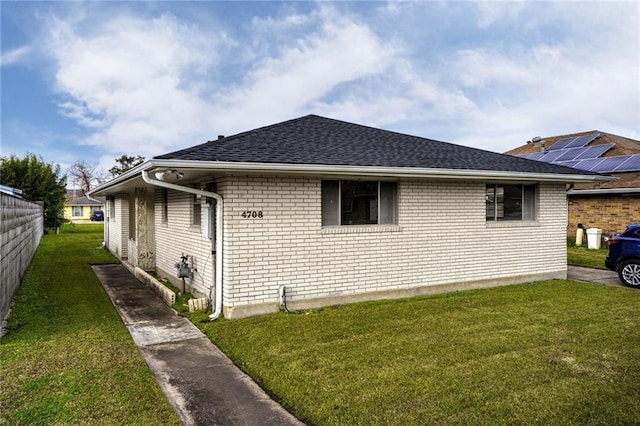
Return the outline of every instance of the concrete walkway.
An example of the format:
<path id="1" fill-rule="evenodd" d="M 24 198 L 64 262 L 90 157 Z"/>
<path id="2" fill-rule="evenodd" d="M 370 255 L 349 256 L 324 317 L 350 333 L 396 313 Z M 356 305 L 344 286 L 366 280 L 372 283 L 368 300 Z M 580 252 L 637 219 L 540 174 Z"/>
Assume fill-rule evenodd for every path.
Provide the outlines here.
<path id="1" fill-rule="evenodd" d="M 236 367 L 201 331 L 185 318 L 179 316 L 148 288 L 139 281 L 121 264 L 93 265 L 93 269 L 156 378 L 171 403 L 185 425 L 304 425 L 274 401 L 245 374 Z M 616 272 L 573 266 L 568 266 L 568 279 L 622 287 Z"/>
<path id="2" fill-rule="evenodd" d="M 299 425 L 303 424 L 274 401 L 245 374 L 241 371 L 196 327 L 185 318 L 180 317 L 128 271 L 123 265 L 93 265 L 94 271 L 111 299 L 116 309 L 169 400 L 185 425 Z"/>
<path id="3" fill-rule="evenodd" d="M 589 268 L 569 265 L 567 273 L 568 279 L 578 281 L 593 282 L 613 286 L 624 286 L 619 279 L 617 273 L 614 271 Z"/>

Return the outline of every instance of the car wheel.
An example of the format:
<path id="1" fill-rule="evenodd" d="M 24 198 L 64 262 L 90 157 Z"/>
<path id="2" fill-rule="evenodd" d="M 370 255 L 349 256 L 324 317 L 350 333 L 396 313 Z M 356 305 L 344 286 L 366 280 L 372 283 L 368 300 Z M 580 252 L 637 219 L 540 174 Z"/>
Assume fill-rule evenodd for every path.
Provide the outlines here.
<path id="1" fill-rule="evenodd" d="M 640 288 L 640 260 L 634 259 L 629 259 L 631 260 L 626 260 L 620 263 L 618 267 L 618 274 L 620 279 L 625 286 L 636 288 Z"/>

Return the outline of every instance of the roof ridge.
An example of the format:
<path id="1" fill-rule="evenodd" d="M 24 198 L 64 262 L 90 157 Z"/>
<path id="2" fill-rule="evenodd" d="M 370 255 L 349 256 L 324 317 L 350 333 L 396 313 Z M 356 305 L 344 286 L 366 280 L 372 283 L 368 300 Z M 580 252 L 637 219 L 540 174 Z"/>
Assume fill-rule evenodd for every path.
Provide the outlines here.
<path id="1" fill-rule="evenodd" d="M 307 118 L 312 116 L 324 118 L 313 114 L 286 120 L 282 122 L 263 126 L 231 135 L 216 139 L 207 141 L 199 144 L 174 151 L 157 156 L 152 157 L 157 158 L 170 156 L 185 152 L 199 149 L 211 144 L 215 144 L 223 142 L 228 142 L 246 136 L 259 133 L 268 129 L 270 129 Z"/>
<path id="2" fill-rule="evenodd" d="M 293 122 L 300 121 L 306 118 L 314 116 L 317 117 L 322 118 L 324 117 L 317 116 L 313 114 L 286 120 L 278 123 L 263 126 L 250 130 L 242 132 L 228 136 L 226 136 L 222 139 L 210 141 L 207 142 L 216 142 L 221 141 L 232 140 L 242 136 L 258 133 L 265 130 L 274 128 L 289 124 Z"/>

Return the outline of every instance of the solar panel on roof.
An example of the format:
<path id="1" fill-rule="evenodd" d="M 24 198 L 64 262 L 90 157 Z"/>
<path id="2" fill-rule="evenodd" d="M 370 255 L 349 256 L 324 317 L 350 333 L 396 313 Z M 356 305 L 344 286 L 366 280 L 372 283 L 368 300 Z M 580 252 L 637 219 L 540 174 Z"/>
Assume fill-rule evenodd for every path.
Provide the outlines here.
<path id="1" fill-rule="evenodd" d="M 534 156 L 541 153 L 526 153 L 528 154 L 523 154 L 517 155 L 517 157 L 531 159 L 533 155 Z"/>
<path id="2" fill-rule="evenodd" d="M 565 146 L 565 149 L 574 148 L 580 148 L 584 147 L 587 143 L 583 137 L 577 137 Z"/>
<path id="3" fill-rule="evenodd" d="M 576 160 L 571 160 L 573 161 L 554 162 L 553 164 L 555 164 L 567 167 L 574 167 L 575 165 L 576 164 L 580 162 Z"/>
<path id="4" fill-rule="evenodd" d="M 528 158 L 534 160 L 538 160 L 538 161 L 546 154 L 542 152 L 537 152 L 539 153 L 530 154 Z"/>
<path id="5" fill-rule="evenodd" d="M 597 145 L 584 148 L 585 151 L 576 157 L 575 159 L 579 160 L 584 159 L 598 158 L 599 157 L 614 146 L 613 144 L 608 144 L 604 145 Z"/>
<path id="6" fill-rule="evenodd" d="M 565 149 L 561 150 L 563 154 L 556 158 L 555 162 L 565 161 L 569 161 L 577 159 L 577 157 L 585 152 L 587 148 L 572 148 L 568 149 Z"/>
<path id="7" fill-rule="evenodd" d="M 595 167 L 601 162 L 604 160 L 601 158 L 596 158 L 592 159 L 588 159 L 579 161 L 573 167 L 578 169 L 585 170 L 592 170 L 594 166 Z"/>
<path id="8" fill-rule="evenodd" d="M 553 150 L 574 148 L 578 148 L 583 147 L 601 135 L 597 133 L 586 135 L 576 137 L 560 139 L 549 148 L 549 150 Z"/>
<path id="9" fill-rule="evenodd" d="M 574 148 L 583 147 L 585 146 L 592 141 L 596 139 L 599 135 L 600 134 L 589 134 L 591 135 L 586 135 L 577 137 L 566 146 L 565 148 Z"/>
<path id="10" fill-rule="evenodd" d="M 552 162 L 554 162 L 556 159 L 564 154 L 563 150 L 557 150 L 555 151 L 550 151 L 546 152 L 543 156 L 539 158 L 539 161 Z"/>
<path id="11" fill-rule="evenodd" d="M 601 162 L 591 169 L 591 171 L 602 173 L 607 173 L 612 172 L 623 163 L 628 160 L 632 156 L 615 156 L 611 157 L 603 158 Z"/>
<path id="12" fill-rule="evenodd" d="M 636 155 L 631 155 L 628 159 L 614 170 L 615 172 L 632 171 L 640 171 L 640 154 L 634 154 Z"/>
<path id="13" fill-rule="evenodd" d="M 549 150 L 554 150 L 563 149 L 575 139 L 573 136 L 572 138 L 568 138 L 562 139 L 559 140 L 550 147 Z"/>

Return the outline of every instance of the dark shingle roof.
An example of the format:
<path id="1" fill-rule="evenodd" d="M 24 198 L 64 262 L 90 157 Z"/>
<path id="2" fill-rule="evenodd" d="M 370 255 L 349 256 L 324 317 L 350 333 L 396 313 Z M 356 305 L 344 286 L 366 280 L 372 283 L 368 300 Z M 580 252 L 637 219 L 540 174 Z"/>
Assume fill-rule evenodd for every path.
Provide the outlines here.
<path id="1" fill-rule="evenodd" d="M 156 157 L 156 159 L 199 161 L 242 162 L 385 167 L 451 169 L 563 174 L 593 174 L 574 169 L 424 138 L 399 133 L 312 115 L 303 117 L 256 129 Z"/>
<path id="2" fill-rule="evenodd" d="M 95 206 L 104 205 L 105 199 L 105 197 L 96 196 L 98 197 L 91 197 L 94 199 L 91 199 L 85 196 L 82 196 L 68 201 L 64 204 L 69 205 L 84 205 Z"/>

